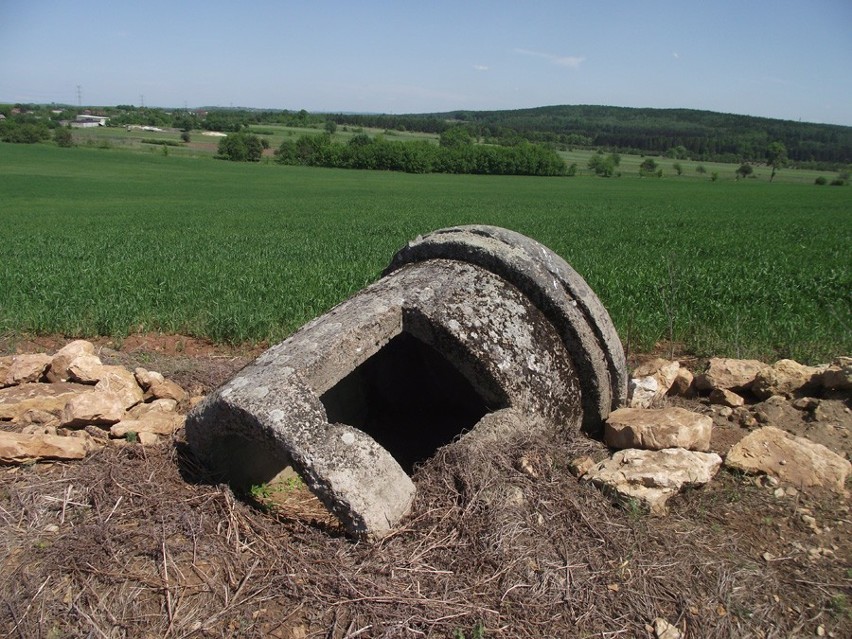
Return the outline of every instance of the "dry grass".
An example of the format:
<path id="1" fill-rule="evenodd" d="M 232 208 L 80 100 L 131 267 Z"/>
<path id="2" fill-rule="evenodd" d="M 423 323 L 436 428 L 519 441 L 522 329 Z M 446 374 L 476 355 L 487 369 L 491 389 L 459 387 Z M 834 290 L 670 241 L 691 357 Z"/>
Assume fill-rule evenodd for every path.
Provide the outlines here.
<path id="1" fill-rule="evenodd" d="M 850 598 L 848 522 L 842 524 L 844 500 L 821 496 L 817 519 L 833 517 L 835 557 L 812 561 L 805 552 L 787 552 L 790 539 L 807 540 L 812 534 L 787 516 L 778 532 L 760 513 L 773 512 L 772 493 L 727 474 L 710 487 L 676 498 L 670 518 L 658 519 L 613 507 L 596 490 L 581 484 L 564 469 L 564 461 L 580 453 L 600 452 L 593 441 L 572 442 L 520 441 L 489 451 L 456 444 L 445 448 L 416 472 L 418 494 L 413 513 L 398 530 L 377 544 L 354 543 L 329 525 L 314 524 L 298 508 L 264 511 L 236 498 L 226 486 L 209 485 L 180 445 L 149 449 L 137 445 L 105 450 L 81 463 L 7 469 L 0 480 L 0 632 L 21 639 L 75 637 L 318 637 L 334 639 L 372 637 L 472 637 L 479 627 L 490 637 L 644 637 L 655 616 L 665 617 L 692 637 L 785 637 L 814 633 L 819 623 L 839 638 L 852 635 L 852 620 L 845 604 Z M 767 549 L 780 558 L 767 564 L 760 556 Z"/>

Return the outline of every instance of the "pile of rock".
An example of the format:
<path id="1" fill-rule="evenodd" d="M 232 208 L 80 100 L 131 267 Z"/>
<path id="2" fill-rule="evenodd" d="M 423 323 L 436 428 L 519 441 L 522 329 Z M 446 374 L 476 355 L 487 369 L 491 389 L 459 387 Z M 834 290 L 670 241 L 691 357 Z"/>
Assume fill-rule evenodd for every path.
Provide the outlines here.
<path id="1" fill-rule="evenodd" d="M 729 419 L 752 431 L 723 453 L 725 465 L 749 474 L 764 475 L 789 484 L 792 491 L 815 487 L 824 487 L 842 493 L 852 465 L 845 457 L 820 444 L 777 428 L 785 411 L 816 411 L 827 398 L 848 400 L 852 384 L 852 358 L 843 357 L 826 366 L 809 367 L 790 360 L 780 360 L 771 366 L 755 360 L 711 359 L 703 372 L 695 376 L 678 362 L 657 359 L 638 366 L 630 382 L 629 407 L 611 412 L 605 427 L 604 442 L 619 452 L 596 465 L 589 460 L 575 460 L 573 466 L 576 474 L 622 499 L 635 499 L 658 515 L 665 512 L 667 499 L 686 486 L 696 486 L 710 481 L 723 463 L 722 455 L 708 451 L 715 426 L 710 416 L 672 406 L 660 407 L 668 396 L 701 397 L 701 402 L 719 410 L 713 415 Z M 844 415 L 847 424 L 835 424 L 846 433 L 851 417 L 847 406 Z"/>
<path id="2" fill-rule="evenodd" d="M 53 354 L 24 354 L 0 357 L 0 463 L 21 463 L 46 459 L 80 459 L 105 444 L 137 441 L 145 445 L 157 444 L 161 436 L 170 436 L 184 424 L 183 410 L 188 404 L 186 391 L 157 372 L 137 368 L 132 372 L 120 366 L 105 365 L 95 353 L 94 344 L 77 339 Z"/>

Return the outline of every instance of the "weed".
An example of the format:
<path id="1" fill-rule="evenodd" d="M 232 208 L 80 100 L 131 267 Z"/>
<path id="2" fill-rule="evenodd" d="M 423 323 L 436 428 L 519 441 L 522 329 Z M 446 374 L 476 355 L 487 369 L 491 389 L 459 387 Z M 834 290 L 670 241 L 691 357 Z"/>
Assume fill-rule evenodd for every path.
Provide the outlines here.
<path id="1" fill-rule="evenodd" d="M 483 639 L 485 636 L 485 629 L 484 624 L 480 621 L 475 624 L 471 630 L 469 639 Z M 468 637 L 462 629 L 456 629 L 453 634 L 453 639 L 468 639 Z"/>
<path id="2" fill-rule="evenodd" d="M 252 485 L 250 489 L 250 494 L 255 500 L 260 501 L 267 500 L 272 496 L 273 492 L 272 488 L 267 484 L 259 484 L 257 485 Z"/>
<path id="3" fill-rule="evenodd" d="M 848 616 L 852 617 L 852 609 L 849 604 L 847 597 L 844 593 L 837 593 L 831 597 L 828 603 L 828 609 L 831 614 L 836 617 L 843 617 Z"/>
<path id="4" fill-rule="evenodd" d="M 138 442 L 138 436 L 137 432 L 132 431 L 128 431 L 125 436 L 126 441 L 130 443 L 134 443 Z"/>

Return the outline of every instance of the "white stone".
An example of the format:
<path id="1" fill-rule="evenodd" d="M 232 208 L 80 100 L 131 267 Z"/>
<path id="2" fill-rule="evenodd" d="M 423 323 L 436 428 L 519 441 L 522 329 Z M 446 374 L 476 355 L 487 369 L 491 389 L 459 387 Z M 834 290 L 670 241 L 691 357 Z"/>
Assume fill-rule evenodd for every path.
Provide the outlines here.
<path id="1" fill-rule="evenodd" d="M 712 418 L 677 407 L 668 407 L 660 409 L 623 408 L 612 412 L 605 423 L 604 440 L 609 447 L 622 449 L 637 448 L 655 450 L 670 448 L 684 448 L 693 450 L 704 451 L 709 449 L 712 427 Z"/>
<path id="2" fill-rule="evenodd" d="M 583 478 L 604 489 L 615 491 L 621 498 L 634 499 L 647 506 L 653 514 L 665 514 L 667 500 L 685 486 L 703 485 L 713 479 L 723 460 L 717 454 L 688 451 L 677 447 L 656 451 L 630 449 L 617 452 L 613 457 L 598 464 Z"/>
<path id="3" fill-rule="evenodd" d="M 726 459 L 726 466 L 751 473 L 765 473 L 791 484 L 798 489 L 816 486 L 823 486 L 843 494 L 846 478 L 852 469 L 850 462 L 827 448 L 804 438 L 790 435 L 779 429 L 772 427 L 764 427 L 751 433 L 731 448 Z"/>
<path id="4" fill-rule="evenodd" d="M 90 425 L 111 425 L 121 420 L 124 413 L 124 404 L 120 396 L 108 391 L 97 391 L 74 396 L 67 402 L 62 412 L 61 421 L 61 426 L 72 428 Z"/>
<path id="5" fill-rule="evenodd" d="M 631 378 L 629 382 L 630 397 L 628 405 L 632 408 L 649 408 L 657 397 L 661 396 L 659 383 L 655 377 L 648 376 L 639 378 Z"/>
<path id="6" fill-rule="evenodd" d="M 699 390 L 709 391 L 715 388 L 734 389 L 748 389 L 754 381 L 756 375 L 767 365 L 756 360 L 745 360 L 725 358 L 714 358 L 709 360 L 707 368 L 704 372 L 696 377 L 694 383 Z"/>

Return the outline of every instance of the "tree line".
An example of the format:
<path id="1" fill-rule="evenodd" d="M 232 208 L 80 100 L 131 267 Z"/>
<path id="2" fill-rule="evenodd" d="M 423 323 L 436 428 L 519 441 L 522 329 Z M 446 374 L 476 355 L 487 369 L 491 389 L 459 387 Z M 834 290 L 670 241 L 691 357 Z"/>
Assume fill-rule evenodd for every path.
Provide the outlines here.
<path id="1" fill-rule="evenodd" d="M 557 176 L 567 174 L 568 168 L 564 160 L 551 148 L 526 142 L 520 145 L 508 147 L 475 144 L 465 131 L 459 136 L 451 129 L 442 136 L 439 145 L 424 141 L 407 142 L 386 140 L 383 136 L 371 137 L 363 133 L 357 134 L 347 142 L 334 142 L 328 133 L 317 135 L 304 135 L 293 141 L 285 140 L 276 151 L 276 161 L 282 164 L 343 168 L 400 171 L 411 173 L 448 173 L 508 175 Z"/>
<path id="2" fill-rule="evenodd" d="M 470 137 L 487 145 L 509 147 L 530 143 L 548 145 L 557 150 L 577 148 L 603 150 L 608 152 L 668 155 L 672 158 L 739 163 L 763 161 L 771 144 L 777 141 L 785 146 L 790 163 L 795 166 L 819 169 L 841 169 L 852 162 L 852 127 L 798 122 L 685 109 L 649 109 L 580 105 L 497 111 L 465 111 L 399 115 L 377 114 L 319 114 L 300 111 L 233 108 L 167 109 L 118 105 L 96 109 L 96 113 L 109 116 L 111 125 L 135 124 L 178 128 L 183 130 L 202 129 L 232 133 L 265 124 L 322 129 L 329 124 L 442 134 L 452 129 L 464 128 Z M 47 138 L 60 120 L 72 120 L 77 114 L 91 110 L 65 105 L 0 105 L 0 113 L 7 117 L 0 121 L 0 138 L 5 141 L 36 142 Z"/>
<path id="3" fill-rule="evenodd" d="M 505 144 L 517 140 L 551 144 L 559 148 L 597 148 L 626 153 L 665 154 L 679 148 L 684 159 L 731 162 L 762 161 L 771 142 L 779 141 L 784 145 L 792 162 L 840 165 L 852 162 L 852 127 L 798 122 L 685 109 L 646 109 L 580 105 L 497 111 L 458 111 L 417 115 L 341 114 L 332 116 L 338 124 L 401 129 L 440 133 L 452 126 L 464 125 L 472 134 L 487 142 L 498 141 Z"/>

